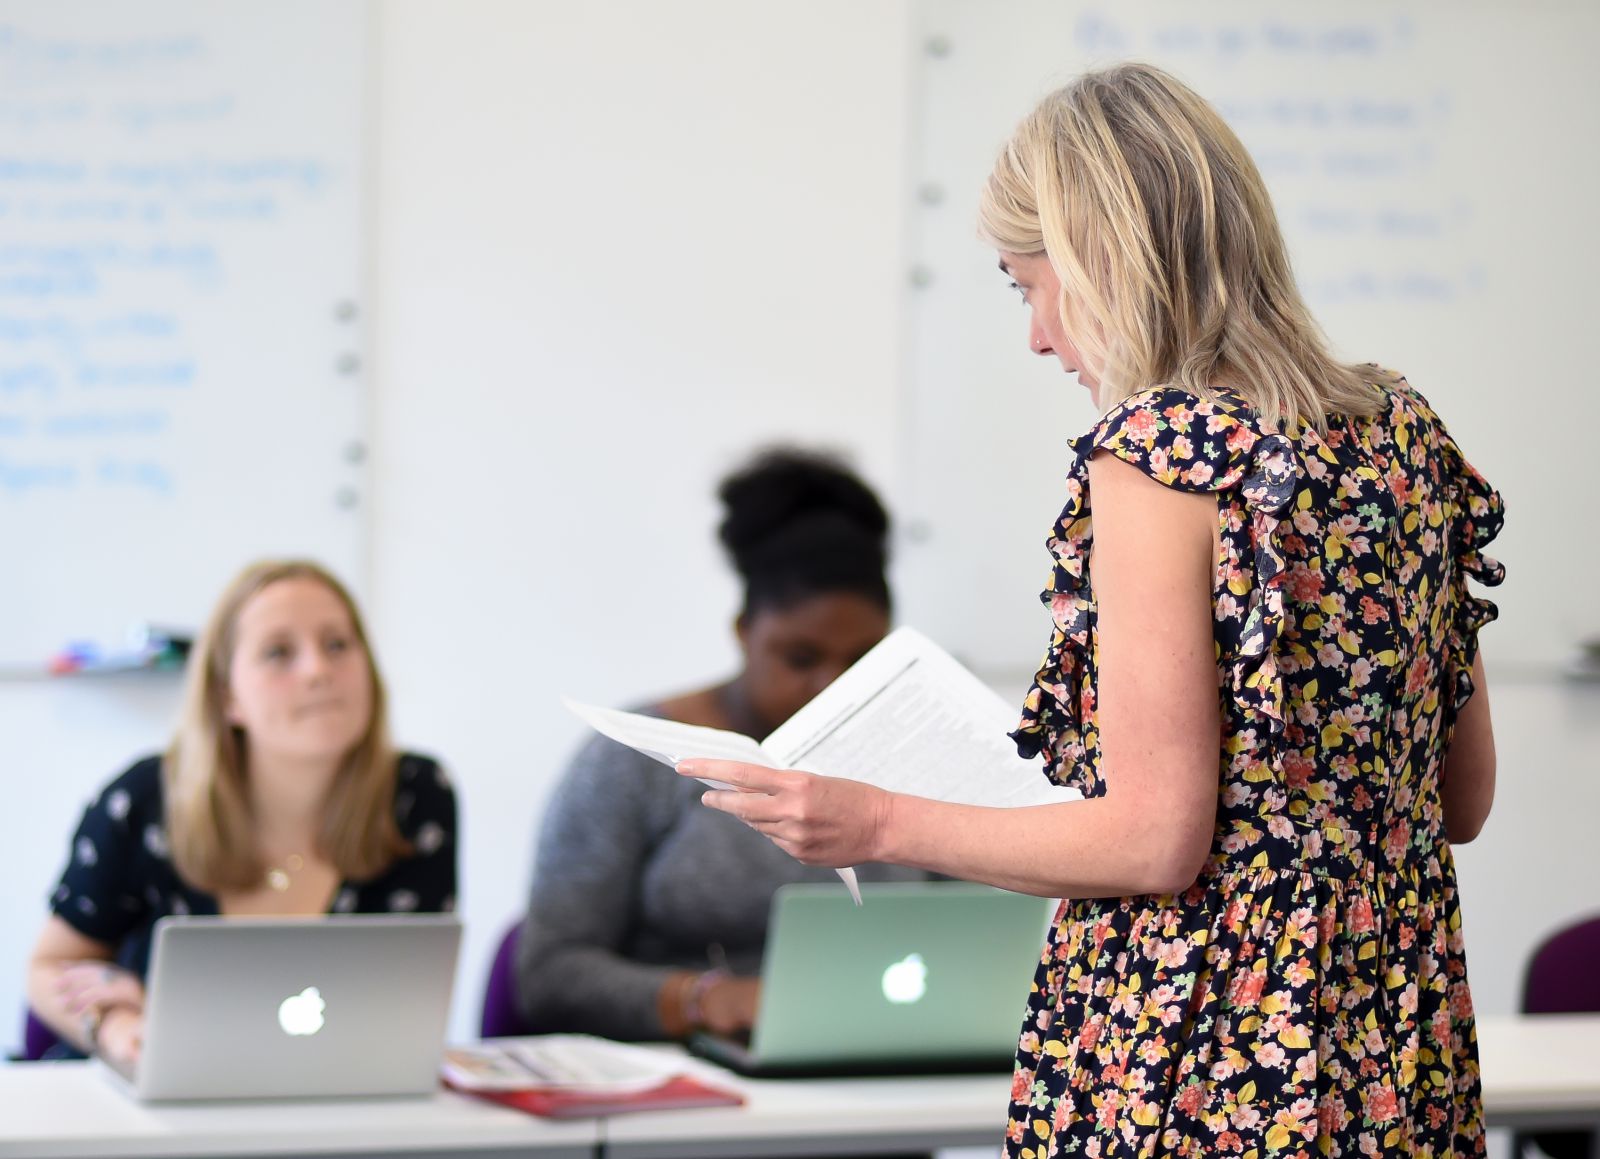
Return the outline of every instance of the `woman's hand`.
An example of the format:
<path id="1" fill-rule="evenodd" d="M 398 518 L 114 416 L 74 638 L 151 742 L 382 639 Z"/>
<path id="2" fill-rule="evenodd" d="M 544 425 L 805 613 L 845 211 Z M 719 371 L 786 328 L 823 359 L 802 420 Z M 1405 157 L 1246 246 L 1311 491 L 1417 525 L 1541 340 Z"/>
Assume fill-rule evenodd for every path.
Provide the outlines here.
<path id="1" fill-rule="evenodd" d="M 91 1010 L 107 1011 L 115 1007 L 127 1007 L 142 1013 L 145 1000 L 144 987 L 138 978 L 129 971 L 104 961 L 90 960 L 70 963 L 63 966 L 58 975 L 58 987 L 68 1014 L 80 1016 Z"/>
<path id="2" fill-rule="evenodd" d="M 759 1003 L 760 979 L 755 977 L 727 976 L 719 979 L 711 984 L 700 999 L 700 1023 L 715 1034 L 726 1036 L 749 1030 L 753 1027 Z"/>
<path id="3" fill-rule="evenodd" d="M 142 1048 L 142 1039 L 145 1020 L 143 1010 L 125 1006 L 117 1006 L 108 1010 L 103 1016 L 95 1039 L 96 1053 L 108 1061 L 126 1068 L 137 1064 Z"/>
<path id="4" fill-rule="evenodd" d="M 857 782 L 795 771 L 781 771 L 741 762 L 696 759 L 682 762 L 676 768 L 681 775 L 712 779 L 731 785 L 732 789 L 707 791 L 702 797 L 703 804 L 738 818 L 803 864 L 838 868 L 878 860 L 892 812 L 893 793 Z"/>

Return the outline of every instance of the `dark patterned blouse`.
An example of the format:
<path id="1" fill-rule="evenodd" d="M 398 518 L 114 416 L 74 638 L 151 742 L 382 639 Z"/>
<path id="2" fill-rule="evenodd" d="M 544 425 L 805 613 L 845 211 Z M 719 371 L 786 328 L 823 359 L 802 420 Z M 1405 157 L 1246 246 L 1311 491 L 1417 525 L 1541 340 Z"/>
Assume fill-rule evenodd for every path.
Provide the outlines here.
<path id="1" fill-rule="evenodd" d="M 168 857 L 160 756 L 142 759 L 107 785 L 88 806 L 74 836 L 69 860 L 51 899 L 51 910 L 83 935 L 115 947 L 117 962 L 142 978 L 147 974 L 154 922 L 167 915 L 220 913 L 216 897 L 193 887 L 180 877 Z M 414 848 L 413 854 L 396 861 L 369 881 L 344 880 L 334 894 L 330 913 L 444 912 L 454 910 L 456 890 L 456 805 L 454 793 L 441 767 L 430 757 L 402 753 L 397 772 L 394 810 L 400 833 Z"/>

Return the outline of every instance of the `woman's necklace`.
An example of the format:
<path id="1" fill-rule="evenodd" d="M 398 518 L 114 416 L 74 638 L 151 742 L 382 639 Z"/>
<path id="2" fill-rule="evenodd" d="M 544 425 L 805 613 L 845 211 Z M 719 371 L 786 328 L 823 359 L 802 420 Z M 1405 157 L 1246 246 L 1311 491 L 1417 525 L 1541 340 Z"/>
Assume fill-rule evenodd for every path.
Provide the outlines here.
<path id="1" fill-rule="evenodd" d="M 292 884 L 292 875 L 304 868 L 305 858 L 298 854 L 291 854 L 285 857 L 281 866 L 273 865 L 268 867 L 265 874 L 267 885 L 276 892 L 286 892 Z"/>

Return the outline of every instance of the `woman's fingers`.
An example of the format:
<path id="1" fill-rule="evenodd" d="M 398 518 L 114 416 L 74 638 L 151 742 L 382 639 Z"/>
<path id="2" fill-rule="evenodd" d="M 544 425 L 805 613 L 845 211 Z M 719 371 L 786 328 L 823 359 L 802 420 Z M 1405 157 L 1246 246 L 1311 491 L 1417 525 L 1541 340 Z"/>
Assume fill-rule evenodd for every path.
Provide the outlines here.
<path id="1" fill-rule="evenodd" d="M 763 793 L 723 790 L 710 790 L 702 795 L 702 804 L 729 814 L 746 823 L 755 827 L 776 823 L 786 816 L 782 800 L 777 796 Z"/>
<path id="2" fill-rule="evenodd" d="M 781 788 L 788 774 L 776 769 L 743 762 L 697 758 L 681 761 L 674 767 L 679 774 L 721 783 L 739 792 L 750 793 L 771 793 Z"/>
<path id="3" fill-rule="evenodd" d="M 64 997 L 69 1012 L 77 1014 L 92 1008 L 103 1008 L 115 1005 L 143 1006 L 143 987 L 136 978 L 128 972 L 108 963 L 96 961 L 74 963 L 63 968 L 57 984 Z"/>

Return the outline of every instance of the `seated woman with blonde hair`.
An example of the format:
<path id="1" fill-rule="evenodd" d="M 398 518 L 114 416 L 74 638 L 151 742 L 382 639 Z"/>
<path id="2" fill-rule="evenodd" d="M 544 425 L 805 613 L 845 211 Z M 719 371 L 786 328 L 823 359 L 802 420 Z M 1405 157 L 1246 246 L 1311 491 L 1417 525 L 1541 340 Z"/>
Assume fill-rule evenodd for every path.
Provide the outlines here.
<path id="1" fill-rule="evenodd" d="M 137 1060 L 143 1032 L 146 975 L 155 922 L 168 915 L 272 916 L 453 910 L 456 886 L 456 800 L 442 769 L 428 757 L 395 751 L 389 740 L 385 691 L 350 592 L 320 566 L 306 561 L 265 561 L 244 569 L 220 598 L 191 656 L 177 735 L 166 753 L 140 760 L 101 790 L 84 815 L 30 962 L 27 993 L 34 1013 L 69 1045 L 127 1063 Z"/>

